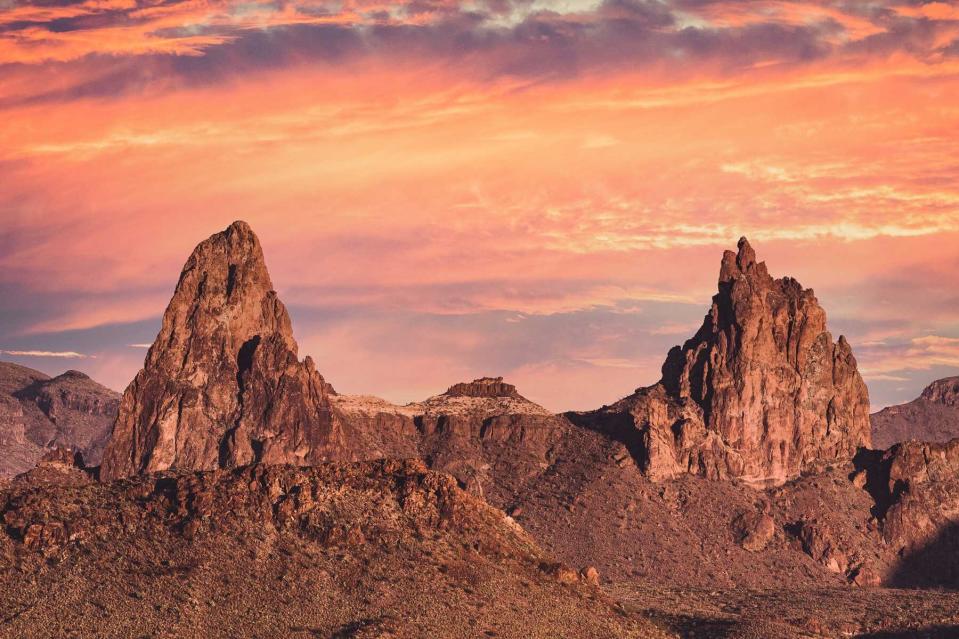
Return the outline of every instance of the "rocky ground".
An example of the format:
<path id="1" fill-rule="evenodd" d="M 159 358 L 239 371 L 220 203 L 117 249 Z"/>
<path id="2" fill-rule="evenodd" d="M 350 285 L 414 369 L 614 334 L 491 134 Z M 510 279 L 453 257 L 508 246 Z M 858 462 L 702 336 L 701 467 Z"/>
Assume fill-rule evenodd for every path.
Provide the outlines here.
<path id="1" fill-rule="evenodd" d="M 525 532 L 500 512 L 459 489 L 450 477 L 430 472 L 417 462 L 373 462 L 300 469 L 287 466 L 253 466 L 228 471 L 163 473 L 103 485 L 62 464 L 50 463 L 0 489 L 4 533 L 0 533 L 0 601 L 4 602 L 0 631 L 2 637 L 415 637 L 667 637 L 676 635 L 616 605 L 599 587 L 545 555 Z"/>
<path id="2" fill-rule="evenodd" d="M 834 588 L 799 588 L 786 585 L 769 589 L 673 589 L 638 587 L 629 583 L 609 588 L 610 593 L 620 601 L 628 611 L 645 615 L 662 627 L 674 631 L 681 637 L 693 639 L 835 639 L 846 637 L 861 639 L 952 639 L 959 636 L 959 591 Z"/>

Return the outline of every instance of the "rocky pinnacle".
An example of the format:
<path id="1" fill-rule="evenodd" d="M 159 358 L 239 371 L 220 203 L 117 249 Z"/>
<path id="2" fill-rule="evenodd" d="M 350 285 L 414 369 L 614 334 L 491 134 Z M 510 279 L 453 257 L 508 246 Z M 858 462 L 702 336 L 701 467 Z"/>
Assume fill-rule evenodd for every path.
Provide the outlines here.
<path id="1" fill-rule="evenodd" d="M 660 383 L 640 390 L 617 407 L 629 411 L 643 438 L 643 467 L 652 478 L 667 478 L 686 471 L 716 479 L 738 478 L 757 483 L 780 483 L 817 464 L 851 458 L 859 447 L 870 445 L 868 393 L 848 343 L 843 336 L 834 342 L 826 326 L 826 315 L 811 289 L 805 289 L 793 278 L 773 279 L 745 237 L 740 240 L 737 252 L 726 251 L 721 262 L 718 290 L 703 324 L 694 337 L 668 354 Z"/>
<path id="2" fill-rule="evenodd" d="M 308 464 L 344 455 L 344 427 L 330 409 L 329 396 L 333 391 L 316 370 L 310 357 L 299 362 L 288 313 L 274 291 L 259 242 L 247 223 L 236 222 L 198 245 L 183 268 L 174 294 L 164 314 L 161 329 L 146 358 L 144 366 L 126 390 L 100 472 L 103 480 L 174 468 L 205 470 L 261 462 Z"/>

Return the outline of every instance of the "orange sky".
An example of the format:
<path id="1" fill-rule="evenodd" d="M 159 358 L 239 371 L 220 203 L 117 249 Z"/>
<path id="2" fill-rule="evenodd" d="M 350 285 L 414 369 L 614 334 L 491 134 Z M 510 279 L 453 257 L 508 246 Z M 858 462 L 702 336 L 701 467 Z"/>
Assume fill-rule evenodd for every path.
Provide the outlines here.
<path id="1" fill-rule="evenodd" d="M 133 377 L 154 334 L 185 257 L 197 242 L 236 219 L 250 221 L 263 243 L 276 287 L 290 308 L 301 348 L 340 391 L 376 393 L 398 402 L 419 399 L 464 378 L 503 374 L 527 395 L 554 409 L 594 407 L 655 381 L 667 348 L 691 335 L 709 305 L 722 251 L 746 234 L 775 275 L 792 275 L 818 292 L 834 332 L 849 336 L 877 407 L 913 398 L 928 380 L 959 372 L 959 5 L 952 2 L 790 2 L 634 1 L 245 2 L 101 0 L 26 2 L 0 0 L 0 356 L 53 373 L 76 367 L 119 389 Z"/>

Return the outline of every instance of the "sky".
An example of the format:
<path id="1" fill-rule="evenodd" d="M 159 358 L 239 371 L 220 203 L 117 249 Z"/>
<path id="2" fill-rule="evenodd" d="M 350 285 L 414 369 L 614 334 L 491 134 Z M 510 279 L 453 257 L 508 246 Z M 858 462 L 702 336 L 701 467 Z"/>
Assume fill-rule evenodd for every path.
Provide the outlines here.
<path id="1" fill-rule="evenodd" d="M 299 346 L 339 392 L 374 394 L 402 403 L 439 393 L 454 382 L 501 374 L 525 395 L 554 410 L 595 408 L 657 381 L 666 351 L 696 331 L 715 291 L 721 254 L 745 234 L 774 275 L 790 275 L 817 292 L 834 336 L 848 336 L 876 408 L 913 399 L 928 382 L 959 370 L 959 2 L 786 0 L 516 0 L 434 1 L 0 0 L 0 357 L 54 374 L 75 368 L 120 391 L 140 368 L 185 259 L 197 243 L 237 219 L 249 221 L 261 239 L 275 287 L 290 310 Z"/>

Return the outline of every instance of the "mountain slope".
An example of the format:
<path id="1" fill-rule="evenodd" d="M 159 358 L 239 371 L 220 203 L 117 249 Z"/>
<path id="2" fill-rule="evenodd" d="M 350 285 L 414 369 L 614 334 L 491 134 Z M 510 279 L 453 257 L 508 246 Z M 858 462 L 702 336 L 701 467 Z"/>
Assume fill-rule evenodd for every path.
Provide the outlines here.
<path id="1" fill-rule="evenodd" d="M 552 561 L 507 517 L 457 488 L 454 481 L 415 462 L 387 461 L 355 464 L 327 464 L 307 469 L 264 465 L 205 472 L 166 472 L 105 484 L 90 481 L 74 470 L 42 467 L 0 491 L 0 507 L 7 525 L 0 534 L 0 599 L 5 603 L 0 636 L 81 636 L 222 637 L 235 636 L 412 637 L 667 637 L 639 615 L 623 615 L 603 593 Z"/>
<path id="2" fill-rule="evenodd" d="M 119 394 L 97 383 L 79 371 L 68 371 L 54 378 L 29 368 L 6 362 L 0 362 L 0 476 L 12 476 L 32 468 L 48 449 L 59 446 L 79 450 L 87 462 L 95 465 L 99 462 L 118 409 Z"/>
<path id="3" fill-rule="evenodd" d="M 959 436 L 959 377 L 950 377 L 935 381 L 925 388 L 918 398 L 905 404 L 888 407 L 872 415 L 871 420 L 873 443 L 877 448 L 887 448 L 894 444 L 908 440 L 914 440 L 943 443 Z"/>

